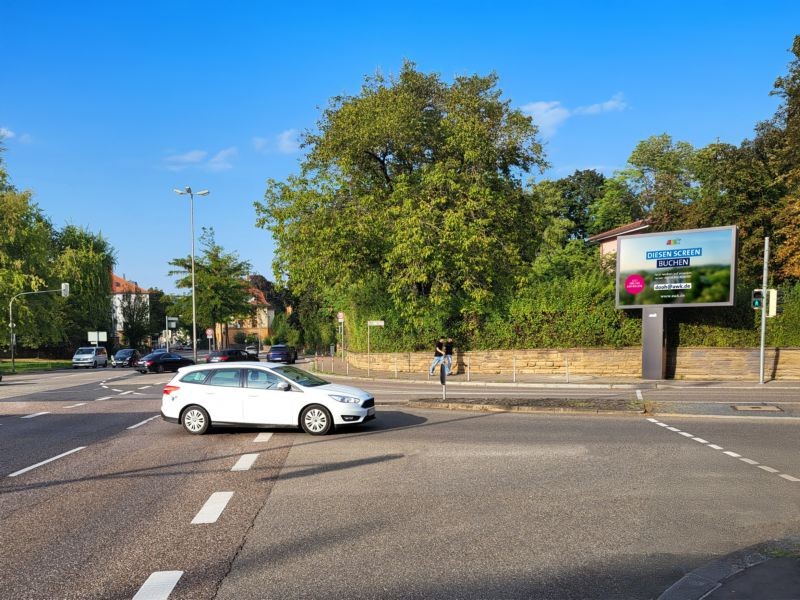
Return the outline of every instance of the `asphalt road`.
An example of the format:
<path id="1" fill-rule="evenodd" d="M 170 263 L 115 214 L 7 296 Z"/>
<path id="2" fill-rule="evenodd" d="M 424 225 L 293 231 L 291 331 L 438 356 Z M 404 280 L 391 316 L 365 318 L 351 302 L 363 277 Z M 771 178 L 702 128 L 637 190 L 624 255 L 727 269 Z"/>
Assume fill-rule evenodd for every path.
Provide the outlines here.
<path id="1" fill-rule="evenodd" d="M 170 377 L 107 369 L 7 377 L 0 388 L 0 598 L 193 598 L 653 598 L 687 572 L 712 559 L 750 545 L 800 532 L 800 465 L 797 460 L 797 421 L 791 418 L 736 418 L 643 416 L 599 417 L 455 412 L 407 408 L 404 400 L 435 395 L 438 388 L 406 382 L 362 384 L 376 395 L 380 417 L 363 427 L 319 438 L 292 431 L 220 430 L 199 438 L 157 418 L 161 387 Z M 754 402 L 754 390 L 677 391 L 674 400 L 729 404 L 733 401 Z M 510 390 L 479 389 L 481 393 L 554 395 L 552 390 Z M 635 390 L 584 390 L 570 393 L 635 395 Z M 793 403 L 797 392 L 786 392 L 784 402 Z"/>

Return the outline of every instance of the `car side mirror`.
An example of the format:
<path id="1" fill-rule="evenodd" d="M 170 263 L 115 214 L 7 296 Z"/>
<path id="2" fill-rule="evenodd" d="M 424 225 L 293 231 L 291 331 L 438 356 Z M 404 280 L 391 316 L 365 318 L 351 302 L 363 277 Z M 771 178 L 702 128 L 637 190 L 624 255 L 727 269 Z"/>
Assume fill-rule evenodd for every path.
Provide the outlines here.
<path id="1" fill-rule="evenodd" d="M 289 391 L 291 388 L 290 384 L 286 382 L 279 382 L 277 385 L 277 390 L 282 391 Z"/>

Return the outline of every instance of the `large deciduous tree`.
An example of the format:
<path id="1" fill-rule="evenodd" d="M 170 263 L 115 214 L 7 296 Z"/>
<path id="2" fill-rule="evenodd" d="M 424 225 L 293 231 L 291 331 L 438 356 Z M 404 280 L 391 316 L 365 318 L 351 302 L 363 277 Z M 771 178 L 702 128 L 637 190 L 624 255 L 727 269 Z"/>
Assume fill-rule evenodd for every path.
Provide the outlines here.
<path id="1" fill-rule="evenodd" d="M 215 240 L 213 228 L 204 228 L 200 237 L 201 253 L 195 260 L 195 286 L 198 327 L 213 326 L 217 323 L 226 323 L 234 318 L 246 315 L 250 312 L 250 296 L 247 276 L 251 268 L 249 263 L 240 259 L 236 253 L 226 252 Z M 177 269 L 170 270 L 169 275 L 179 277 L 176 284 L 178 288 L 191 290 L 191 257 L 173 259 L 169 264 Z M 192 323 L 191 294 L 178 299 L 177 306 L 182 321 Z"/>
<path id="2" fill-rule="evenodd" d="M 282 182 L 269 181 L 264 202 L 256 202 L 258 225 L 270 230 L 277 244 L 275 268 L 279 278 L 286 280 L 293 291 L 329 315 L 334 307 L 372 319 L 381 315 L 368 314 L 386 304 L 379 298 L 370 299 L 371 309 L 360 302 L 376 288 L 388 297 L 396 334 L 431 334 L 455 327 L 469 331 L 475 329 L 499 297 L 511 291 L 530 258 L 528 247 L 534 237 L 532 197 L 523 190 L 523 175 L 545 164 L 532 119 L 503 101 L 495 76 L 461 76 L 448 85 L 435 74 L 423 74 L 407 62 L 397 77 L 369 76 L 358 96 L 336 96 L 323 113 L 316 132 L 306 133 L 303 142 L 308 151 L 301 173 Z"/>

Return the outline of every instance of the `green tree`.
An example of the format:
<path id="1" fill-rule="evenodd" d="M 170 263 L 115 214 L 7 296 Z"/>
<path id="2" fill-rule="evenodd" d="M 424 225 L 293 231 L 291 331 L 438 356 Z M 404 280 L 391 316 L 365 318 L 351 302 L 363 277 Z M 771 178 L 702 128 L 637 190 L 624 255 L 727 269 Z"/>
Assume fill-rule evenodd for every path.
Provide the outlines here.
<path id="1" fill-rule="evenodd" d="M 323 114 L 316 133 L 307 133 L 303 143 L 310 149 L 300 174 L 283 182 L 269 181 L 264 203 L 256 202 L 257 224 L 270 230 L 277 244 L 275 274 L 320 314 L 319 321 L 328 323 L 332 306 L 355 314 L 363 308 L 353 305 L 365 281 L 379 280 L 404 328 L 425 337 L 458 323 L 468 331 L 476 328 L 506 290 L 513 289 L 517 277 L 525 268 L 531 236 L 532 198 L 523 189 L 521 176 L 545 164 L 533 121 L 501 98 L 496 75 L 458 77 L 449 86 L 436 75 L 422 74 L 406 62 L 397 78 L 368 77 L 359 95 L 335 97 Z M 305 328 L 309 313 L 300 315 Z"/>
<path id="2" fill-rule="evenodd" d="M 571 222 L 569 237 L 581 240 L 587 238 L 591 223 L 591 207 L 604 196 L 606 178 L 595 170 L 589 169 L 587 170 L 577 170 L 571 175 L 555 182 L 563 200 L 563 216 Z"/>
<path id="3" fill-rule="evenodd" d="M 124 294 L 121 299 L 120 309 L 122 318 L 122 330 L 127 342 L 130 347 L 137 348 L 141 346 L 143 341 L 151 332 L 150 309 L 149 300 L 142 294 Z"/>
<path id="4" fill-rule="evenodd" d="M 626 178 L 622 175 L 616 174 L 615 176 L 604 181 L 601 196 L 593 201 L 588 210 L 589 214 L 587 229 L 587 234 L 592 235 L 611 230 L 638 220 L 643 217 L 643 212 L 637 197 L 628 185 Z"/>
<path id="5" fill-rule="evenodd" d="M 236 253 L 225 252 L 223 248 L 215 242 L 213 228 L 203 228 L 200 240 L 202 252 L 195 260 L 195 288 L 198 325 L 200 329 L 206 326 L 211 327 L 218 323 L 226 323 L 232 319 L 247 315 L 250 311 L 250 302 L 249 283 L 247 276 L 251 268 L 249 263 L 240 259 Z M 173 259 L 169 264 L 176 268 L 170 271 L 168 275 L 180 277 L 176 283 L 178 288 L 191 290 L 191 256 Z M 176 306 L 184 322 L 192 323 L 191 294 L 178 299 Z"/>
<path id="6" fill-rule="evenodd" d="M 84 228 L 68 225 L 55 236 L 54 245 L 57 252 L 55 270 L 60 280 L 70 283 L 70 295 L 63 304 L 60 316 L 65 336 L 70 346 L 74 347 L 86 342 L 88 331 L 111 331 L 111 314 L 112 308 L 110 275 L 115 263 L 115 251 L 109 243 L 102 235 L 93 233 Z"/>

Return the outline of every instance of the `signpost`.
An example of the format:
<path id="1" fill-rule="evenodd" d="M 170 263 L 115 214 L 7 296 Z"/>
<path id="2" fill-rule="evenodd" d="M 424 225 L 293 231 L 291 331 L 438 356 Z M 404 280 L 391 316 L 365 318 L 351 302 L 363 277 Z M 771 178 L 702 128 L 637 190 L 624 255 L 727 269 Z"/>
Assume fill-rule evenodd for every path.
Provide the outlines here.
<path id="1" fill-rule="evenodd" d="M 370 374 L 370 328 L 375 326 L 380 327 L 384 326 L 384 320 L 370 320 L 367 322 L 368 340 L 368 350 L 367 354 L 368 362 L 368 377 Z"/>
<path id="2" fill-rule="evenodd" d="M 165 335 L 166 349 L 168 353 L 170 348 L 169 349 L 170 331 L 172 329 L 176 329 L 177 327 L 178 318 L 166 316 L 165 319 Z"/>
<path id="3" fill-rule="evenodd" d="M 344 350 L 345 344 L 344 335 L 344 316 L 345 318 L 344 312 L 340 311 L 337 314 L 337 319 L 339 324 L 341 339 L 341 355 L 342 363 L 344 363 Z"/>
<path id="4" fill-rule="evenodd" d="M 209 350 L 210 353 L 211 351 L 211 346 L 212 342 L 211 341 L 214 336 L 214 330 L 211 328 L 207 328 L 205 331 L 206 336 L 208 340 Z"/>

